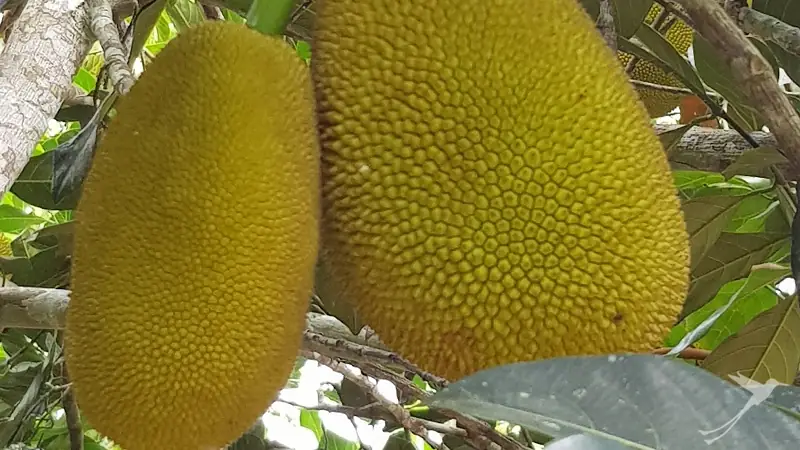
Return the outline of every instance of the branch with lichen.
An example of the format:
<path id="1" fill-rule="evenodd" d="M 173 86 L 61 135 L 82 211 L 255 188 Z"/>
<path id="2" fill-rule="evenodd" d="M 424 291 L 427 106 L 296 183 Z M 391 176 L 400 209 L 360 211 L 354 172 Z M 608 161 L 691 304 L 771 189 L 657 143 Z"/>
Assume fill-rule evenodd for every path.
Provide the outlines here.
<path id="1" fill-rule="evenodd" d="M 800 57 L 800 28 L 792 26 L 772 16 L 760 12 L 748 7 L 739 8 L 737 20 L 739 24 L 744 31 L 748 33 L 757 35 L 768 41 L 773 42 L 784 49 Z"/>
<path id="2" fill-rule="evenodd" d="M 614 19 L 612 11 L 611 0 L 600 0 L 599 11 L 596 21 L 596 26 L 603 37 L 607 45 L 613 52 L 617 53 L 617 36 L 614 24 Z"/>
<path id="3" fill-rule="evenodd" d="M 120 95 L 125 95 L 134 84 L 135 79 L 128 64 L 128 51 L 121 40 L 118 28 L 115 24 L 111 5 L 108 0 L 86 0 L 90 18 L 89 22 L 92 32 L 99 42 L 103 50 L 110 81 Z"/>

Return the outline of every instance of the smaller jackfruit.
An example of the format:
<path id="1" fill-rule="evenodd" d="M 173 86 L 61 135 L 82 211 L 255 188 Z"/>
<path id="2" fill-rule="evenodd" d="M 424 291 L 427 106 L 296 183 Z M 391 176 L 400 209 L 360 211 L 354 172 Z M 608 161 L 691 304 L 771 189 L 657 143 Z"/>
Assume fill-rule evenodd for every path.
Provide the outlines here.
<path id="1" fill-rule="evenodd" d="M 640 86 L 636 86 L 636 90 L 648 113 L 652 117 L 660 117 L 665 115 L 676 108 L 685 94 L 678 94 Z M 650 61 L 637 59 L 629 75 L 631 79 L 664 86 L 684 88 L 684 84 L 674 75 L 665 71 Z M 693 42 L 693 29 L 687 24 L 676 17 L 670 16 L 661 25 L 668 24 L 668 28 L 663 33 L 666 40 L 682 55 L 686 55 Z M 652 26 L 657 17 L 663 11 L 663 7 L 654 3 L 643 22 Z M 633 55 L 619 51 L 618 58 L 623 67 L 627 66 Z"/>
<path id="2" fill-rule="evenodd" d="M 313 282 L 314 263 L 317 251 L 319 182 L 318 151 L 313 116 L 313 99 L 307 67 L 284 42 L 230 22 L 206 22 L 183 31 L 171 40 L 119 104 L 117 116 L 104 135 L 85 183 L 77 210 L 72 273 L 72 297 L 66 321 L 66 360 L 79 407 L 90 424 L 128 450 L 218 450 L 236 439 L 262 415 L 288 379 L 299 348 Z"/>

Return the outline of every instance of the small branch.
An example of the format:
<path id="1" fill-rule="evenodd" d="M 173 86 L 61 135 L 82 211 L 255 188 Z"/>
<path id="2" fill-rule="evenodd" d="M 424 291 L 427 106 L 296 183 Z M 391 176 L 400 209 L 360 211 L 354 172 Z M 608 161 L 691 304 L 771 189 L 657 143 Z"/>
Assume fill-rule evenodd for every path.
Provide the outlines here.
<path id="1" fill-rule="evenodd" d="M 612 11 L 611 0 L 600 0 L 600 5 L 599 12 L 596 23 L 596 26 L 602 35 L 607 45 L 613 52 L 617 53 L 617 37 L 614 25 L 614 19 Z"/>
<path id="2" fill-rule="evenodd" d="M 437 389 L 447 386 L 448 382 L 445 379 L 424 371 L 420 369 L 410 362 L 396 354 L 386 350 L 378 349 L 350 342 L 340 339 L 333 339 L 318 333 L 306 332 L 305 337 L 305 347 L 315 351 L 320 351 L 321 348 L 331 351 L 341 350 L 339 356 L 348 356 L 362 362 L 378 362 L 388 364 L 419 374 L 421 378 Z"/>
<path id="3" fill-rule="evenodd" d="M 90 27 L 93 33 L 100 43 L 103 50 L 110 81 L 120 95 L 126 95 L 134 83 L 135 79 L 127 63 L 128 57 L 128 52 L 121 40 L 118 29 L 114 22 L 111 4 L 106 0 L 86 0 L 90 16 Z"/>
<path id="4" fill-rule="evenodd" d="M 82 428 L 79 411 L 73 390 L 69 385 L 62 396 L 62 405 L 64 410 L 66 425 L 67 426 L 71 450 L 83 450 L 83 445 L 84 441 Z M 69 379 L 66 365 L 62 365 L 63 374 L 68 383 Z"/>
<path id="5" fill-rule="evenodd" d="M 424 439 L 435 449 L 439 449 L 440 445 L 432 442 L 428 436 L 428 431 L 419 420 L 411 416 L 409 412 L 403 406 L 387 401 L 380 393 L 377 388 L 377 384 L 371 383 L 364 375 L 356 374 L 350 370 L 341 363 L 327 356 L 314 352 L 304 351 L 303 356 L 315 360 L 337 372 L 342 374 L 342 375 L 376 400 L 387 413 L 404 428 Z"/>
<path id="6" fill-rule="evenodd" d="M 679 358 L 690 360 L 704 360 L 710 353 L 710 351 L 701 349 L 693 348 L 687 348 L 680 352 L 678 355 Z M 660 355 L 664 355 L 668 353 L 673 349 L 665 346 L 652 351 L 653 354 Z"/>
<path id="7" fill-rule="evenodd" d="M 630 83 L 638 87 L 642 87 L 666 92 L 670 93 L 686 95 L 696 95 L 691 89 L 668 86 L 662 85 L 631 79 Z"/>
<path id="8" fill-rule="evenodd" d="M 739 24 L 746 33 L 754 34 L 773 42 L 789 52 L 794 54 L 800 56 L 800 28 L 792 26 L 776 18 L 747 7 L 740 8 L 737 19 Z"/>
<path id="9" fill-rule="evenodd" d="M 758 108 L 771 132 L 775 135 L 778 145 L 783 151 L 794 171 L 800 174 L 800 118 L 786 96 L 781 90 L 769 64 L 717 2 L 704 0 L 677 0 L 693 19 L 699 33 L 705 37 L 720 53 L 726 64 L 730 67 L 735 80 L 750 103 Z"/>

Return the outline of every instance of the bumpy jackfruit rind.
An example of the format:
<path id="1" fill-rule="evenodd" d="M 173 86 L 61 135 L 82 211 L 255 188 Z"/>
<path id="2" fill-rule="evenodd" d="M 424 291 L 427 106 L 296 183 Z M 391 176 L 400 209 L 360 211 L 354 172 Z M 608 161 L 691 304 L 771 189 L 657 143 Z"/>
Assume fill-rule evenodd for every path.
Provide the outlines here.
<path id="1" fill-rule="evenodd" d="M 453 380 L 494 365 L 566 355 L 648 350 L 660 344 L 679 312 L 688 286 L 688 238 L 668 163 L 624 72 L 586 16 L 573 2 L 542 0 L 532 10 L 527 0 L 509 0 L 500 4 L 480 0 L 365 2 L 326 0 L 319 3 L 312 74 L 315 85 L 322 152 L 323 201 L 321 263 L 329 273 L 327 289 L 352 303 L 366 323 L 376 330 L 382 341 L 425 369 Z"/>
<path id="2" fill-rule="evenodd" d="M 637 86 L 636 90 L 641 100 L 644 104 L 650 117 L 662 117 L 676 108 L 685 95 Z M 666 86 L 684 88 L 684 84 L 674 75 L 665 71 L 650 61 L 638 60 L 630 73 L 630 79 Z M 686 55 L 693 42 L 693 29 L 682 20 L 676 18 L 664 34 L 665 39 L 681 54 Z M 652 25 L 657 16 L 664 9 L 659 5 L 654 3 L 644 21 L 647 25 Z M 622 66 L 626 67 L 631 58 L 630 54 L 619 51 L 618 58 Z"/>
<path id="3" fill-rule="evenodd" d="M 72 297 L 66 324 L 66 358 L 79 406 L 92 425 L 127 450 L 179 449 L 184 450 L 218 450 L 234 440 L 257 420 L 287 381 L 299 347 L 312 285 L 318 238 L 319 202 L 319 167 L 311 85 L 307 67 L 284 42 L 229 22 L 210 22 L 183 31 L 167 45 L 118 105 L 118 114 L 103 137 L 77 208 L 72 275 Z"/>

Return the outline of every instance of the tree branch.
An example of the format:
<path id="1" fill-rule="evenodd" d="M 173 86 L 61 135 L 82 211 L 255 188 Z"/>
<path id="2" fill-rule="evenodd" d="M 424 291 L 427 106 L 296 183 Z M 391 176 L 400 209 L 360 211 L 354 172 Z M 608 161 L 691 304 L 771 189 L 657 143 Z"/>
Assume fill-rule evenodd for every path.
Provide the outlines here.
<path id="1" fill-rule="evenodd" d="M 91 46 L 87 25 L 87 13 L 83 5 L 65 0 L 28 0 L 10 32 L 9 38 L 0 54 L 0 193 L 7 192 L 29 160 L 32 149 L 47 129 L 49 120 L 54 117 L 72 84 L 72 78 Z"/>
<path id="2" fill-rule="evenodd" d="M 774 17 L 760 12 L 748 7 L 744 7 L 739 10 L 737 19 L 743 30 L 748 33 L 758 35 L 766 40 L 771 41 L 788 51 L 796 55 L 800 56 L 800 28 L 792 26 Z"/>
<path id="3" fill-rule="evenodd" d="M 612 11 L 611 0 L 600 0 L 599 4 L 599 13 L 596 22 L 596 26 L 605 40 L 607 45 L 613 52 L 617 53 L 617 36 L 614 25 L 614 19 Z"/>
<path id="4" fill-rule="evenodd" d="M 111 5 L 108 0 L 86 0 L 86 4 L 89 11 L 91 30 L 103 49 L 106 65 L 111 83 L 121 95 L 125 95 L 134 84 L 135 79 L 128 65 L 128 52 L 121 40 L 118 27 L 115 25 Z"/>
<path id="5" fill-rule="evenodd" d="M 793 172 L 800 173 L 800 117 L 780 88 L 771 67 L 758 50 L 746 37 L 743 31 L 738 27 L 717 2 L 705 0 L 677 0 L 692 19 L 698 32 L 716 48 L 724 60 L 732 69 L 732 73 L 741 90 L 752 105 L 757 107 L 784 154 L 788 160 Z"/>

